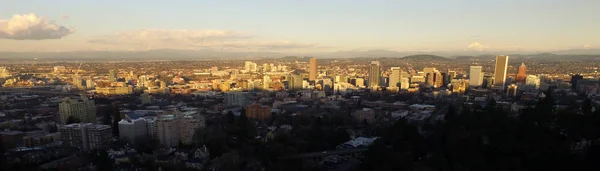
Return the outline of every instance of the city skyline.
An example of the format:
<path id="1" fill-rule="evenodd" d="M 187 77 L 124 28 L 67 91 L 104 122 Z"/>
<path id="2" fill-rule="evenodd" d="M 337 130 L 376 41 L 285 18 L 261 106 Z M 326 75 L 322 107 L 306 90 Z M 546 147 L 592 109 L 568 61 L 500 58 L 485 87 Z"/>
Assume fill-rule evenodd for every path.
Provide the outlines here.
<path id="1" fill-rule="evenodd" d="M 600 15 L 593 7 L 600 5 L 598 1 L 579 0 L 575 1 L 490 1 L 480 2 L 448 1 L 432 3 L 403 1 L 389 2 L 378 1 L 357 3 L 335 1 L 321 2 L 306 1 L 302 2 L 245 1 L 229 2 L 175 2 L 163 3 L 145 0 L 141 8 L 138 1 L 120 2 L 116 1 L 90 2 L 67 1 L 49 2 L 33 0 L 27 3 L 9 1 L 0 8 L 0 51 L 15 51 L 19 52 L 34 51 L 52 52 L 61 51 L 136 51 L 159 49 L 209 50 L 233 52 L 284 52 L 288 53 L 349 51 L 354 50 L 430 51 L 477 52 L 512 51 L 517 52 L 540 52 L 573 49 L 598 49 L 600 34 L 593 31 L 600 26 L 592 17 Z M 507 12 L 488 12 L 496 9 L 511 9 Z M 46 8 L 49 4 L 60 8 Z M 307 10 L 297 10 L 299 6 Z"/>

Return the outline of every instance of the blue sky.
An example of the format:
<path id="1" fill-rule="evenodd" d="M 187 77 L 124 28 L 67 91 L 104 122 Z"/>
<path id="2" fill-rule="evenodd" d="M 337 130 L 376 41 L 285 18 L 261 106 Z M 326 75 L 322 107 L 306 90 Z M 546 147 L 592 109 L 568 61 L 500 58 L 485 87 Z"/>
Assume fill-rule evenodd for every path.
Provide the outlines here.
<path id="1" fill-rule="evenodd" d="M 0 45 L 0 51 L 130 50 L 139 50 L 165 48 L 198 49 L 226 48 L 230 50 L 281 51 L 326 51 L 383 49 L 403 51 L 412 50 L 462 51 L 469 50 L 481 51 L 522 50 L 541 51 L 580 48 L 597 48 L 600 44 L 600 1 L 596 0 L 407 0 L 304 0 L 300 1 L 268 0 L 223 0 L 219 1 L 179 0 L 162 1 L 152 0 L 62 0 L 58 1 L 38 0 L 1 0 L 0 5 L 0 20 L 10 21 L 14 15 L 35 14 L 35 18 L 54 22 L 49 24 L 65 27 L 66 31 L 37 29 L 33 31 L 54 31 L 52 38 L 42 38 L 22 34 L 31 33 L 5 29 L 0 22 Z M 116 33 L 129 33 L 124 35 Z"/>

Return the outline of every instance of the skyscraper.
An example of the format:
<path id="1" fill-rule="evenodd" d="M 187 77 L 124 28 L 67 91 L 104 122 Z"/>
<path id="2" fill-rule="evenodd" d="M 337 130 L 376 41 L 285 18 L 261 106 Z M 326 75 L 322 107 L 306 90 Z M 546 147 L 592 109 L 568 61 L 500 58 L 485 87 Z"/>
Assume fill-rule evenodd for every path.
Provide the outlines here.
<path id="1" fill-rule="evenodd" d="M 316 80 L 317 76 L 317 59 L 315 58 L 310 58 L 309 62 L 310 68 L 309 76 L 309 80 L 312 81 Z"/>
<path id="2" fill-rule="evenodd" d="M 370 65 L 368 76 L 368 84 L 369 88 L 377 88 L 380 86 L 381 72 L 381 66 L 379 61 L 372 61 Z"/>
<path id="3" fill-rule="evenodd" d="M 534 75 L 528 75 L 526 78 L 526 84 L 528 88 L 537 89 L 539 89 L 540 85 L 540 78 Z"/>
<path id="4" fill-rule="evenodd" d="M 483 79 L 482 66 L 470 66 L 469 81 L 469 85 L 472 86 L 481 86 L 483 82 Z"/>
<path id="5" fill-rule="evenodd" d="M 302 77 L 298 74 L 297 74 L 294 73 L 289 75 L 288 84 L 288 89 L 293 90 L 299 90 L 303 88 L 302 85 L 302 81 L 303 81 Z"/>
<path id="6" fill-rule="evenodd" d="M 400 67 L 391 67 L 391 75 L 389 77 L 389 86 L 387 87 L 398 87 L 398 83 L 400 82 L 401 74 L 401 72 Z"/>
<path id="7" fill-rule="evenodd" d="M 507 96 L 511 97 L 515 97 L 517 96 L 518 86 L 515 84 L 511 84 L 508 86 L 507 95 Z"/>
<path id="8" fill-rule="evenodd" d="M 109 69 L 108 81 L 112 82 L 116 82 L 118 77 L 117 74 L 117 72 L 115 70 L 111 69 L 110 71 Z"/>
<path id="9" fill-rule="evenodd" d="M 495 78 L 494 83 L 495 86 L 501 86 L 503 89 L 505 85 L 505 83 L 507 73 L 508 61 L 509 57 L 507 56 L 496 56 L 496 60 L 494 78 Z"/>
<path id="10" fill-rule="evenodd" d="M 526 67 L 523 62 L 518 68 L 518 72 L 516 78 L 516 82 L 521 83 L 525 83 L 527 78 L 526 71 L 527 67 Z"/>
<path id="11" fill-rule="evenodd" d="M 94 123 L 96 120 L 96 109 L 94 101 L 90 100 L 86 97 L 82 96 L 81 99 L 76 99 L 66 98 L 62 100 L 59 104 L 59 110 L 60 120 L 62 124 L 66 124 L 69 117 L 73 117 L 81 122 L 86 123 Z"/>
<path id="12" fill-rule="evenodd" d="M 269 75 L 265 75 L 263 78 L 263 88 L 264 90 L 268 90 L 272 81 L 271 77 Z"/>

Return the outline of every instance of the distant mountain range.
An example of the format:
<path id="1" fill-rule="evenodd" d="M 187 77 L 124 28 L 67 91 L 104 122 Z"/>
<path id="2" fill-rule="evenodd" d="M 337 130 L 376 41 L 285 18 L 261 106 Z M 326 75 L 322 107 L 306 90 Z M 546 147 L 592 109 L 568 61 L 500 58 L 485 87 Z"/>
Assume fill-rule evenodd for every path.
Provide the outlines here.
<path id="1" fill-rule="evenodd" d="M 496 55 L 509 55 L 513 59 L 520 59 L 525 60 L 529 59 L 542 60 L 600 60 L 600 49 L 576 49 L 541 53 L 525 52 L 521 53 L 517 52 L 491 52 L 471 51 L 455 52 L 433 51 L 426 52 L 422 51 L 406 51 L 404 52 L 385 50 L 351 51 L 321 52 L 313 53 L 298 53 L 260 52 L 227 52 L 204 50 L 199 51 L 193 50 L 182 50 L 165 49 L 161 50 L 137 51 L 82 51 L 60 52 L 0 52 L 0 59 L 15 60 L 32 59 L 37 58 L 41 60 L 211 60 L 242 59 L 251 60 L 269 58 L 279 58 L 289 56 L 312 56 L 320 58 L 378 58 L 382 57 L 395 58 L 404 58 L 410 60 L 488 60 L 493 60 Z"/>

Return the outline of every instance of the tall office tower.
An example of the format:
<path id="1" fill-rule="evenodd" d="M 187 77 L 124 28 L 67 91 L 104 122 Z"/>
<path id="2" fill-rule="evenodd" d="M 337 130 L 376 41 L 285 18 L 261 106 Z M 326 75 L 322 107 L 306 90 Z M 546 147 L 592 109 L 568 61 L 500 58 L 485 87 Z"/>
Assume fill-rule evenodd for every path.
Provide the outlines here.
<path id="1" fill-rule="evenodd" d="M 434 79 L 433 85 L 435 88 L 439 88 L 443 86 L 444 78 L 442 74 L 438 71 L 437 71 L 433 73 Z"/>
<path id="2" fill-rule="evenodd" d="M 269 67 L 268 63 L 264 63 L 262 66 L 262 71 L 265 72 L 269 72 L 270 71 L 270 67 Z"/>
<path id="3" fill-rule="evenodd" d="M 95 87 L 93 80 L 90 78 L 91 79 L 87 79 L 86 82 L 86 88 L 91 90 L 92 89 L 96 88 Z"/>
<path id="4" fill-rule="evenodd" d="M 112 70 L 109 70 L 108 79 L 108 81 L 112 82 L 116 82 L 118 77 L 117 74 L 117 73 L 114 69 L 110 69 Z"/>
<path id="5" fill-rule="evenodd" d="M 302 85 L 303 80 L 301 76 L 301 75 L 293 73 L 289 75 L 288 76 L 288 89 L 293 90 L 299 90 L 303 88 Z"/>
<path id="6" fill-rule="evenodd" d="M 83 123 L 85 124 L 77 123 L 66 125 L 61 125 L 58 129 L 61 134 L 61 139 L 63 143 L 68 146 L 76 147 L 80 148 L 84 151 L 87 151 L 95 149 L 104 147 L 112 142 L 112 128 L 108 125 L 101 125 L 89 123 Z"/>
<path id="7" fill-rule="evenodd" d="M 483 78 L 484 74 L 482 72 L 482 66 L 470 66 L 469 81 L 469 85 L 472 86 L 481 86 L 483 83 Z"/>
<path id="8" fill-rule="evenodd" d="M 80 88 L 82 87 L 82 82 L 81 78 L 77 75 L 73 75 L 72 81 L 73 83 L 72 82 L 73 86 L 74 86 L 79 89 Z"/>
<path id="9" fill-rule="evenodd" d="M 269 75 L 265 75 L 263 78 L 263 87 L 261 87 L 265 90 L 268 90 L 270 87 L 270 85 L 272 81 L 271 77 Z"/>
<path id="10" fill-rule="evenodd" d="M 365 83 L 364 85 L 365 82 L 363 78 L 356 78 L 355 81 L 355 86 L 358 87 L 365 87 Z"/>
<path id="11" fill-rule="evenodd" d="M 398 87 L 398 85 L 400 81 L 401 75 L 401 71 L 400 67 L 391 67 L 391 75 L 389 77 L 389 86 L 387 87 Z"/>
<path id="12" fill-rule="evenodd" d="M 527 78 L 526 72 L 527 68 L 524 64 L 523 62 L 518 68 L 518 72 L 516 78 L 516 82 L 521 83 L 525 83 Z"/>
<path id="13" fill-rule="evenodd" d="M 232 106 L 236 105 L 241 107 L 245 107 L 249 104 L 250 100 L 250 94 L 247 92 L 229 92 L 225 93 L 225 104 L 228 106 Z"/>
<path id="14" fill-rule="evenodd" d="M 317 76 L 317 71 L 318 73 L 317 68 L 318 68 L 317 63 L 317 59 L 315 58 L 310 58 L 309 62 L 310 68 L 309 77 L 309 81 L 313 81 L 316 80 Z"/>
<path id="15" fill-rule="evenodd" d="M 528 75 L 526 78 L 526 84 L 528 88 L 537 89 L 539 89 L 540 85 L 540 78 L 534 75 Z"/>
<path id="16" fill-rule="evenodd" d="M 496 60 L 494 78 L 495 78 L 494 83 L 495 86 L 501 86 L 503 89 L 506 83 L 505 82 L 507 73 L 508 61 L 509 57 L 507 56 L 496 56 Z"/>
<path id="17" fill-rule="evenodd" d="M 436 71 L 438 70 L 434 67 L 425 67 L 423 68 L 423 72 L 426 76 L 426 74 L 431 73 L 435 71 Z"/>
<path id="18" fill-rule="evenodd" d="M 494 84 L 494 77 L 489 75 L 485 76 L 484 75 L 483 83 L 482 87 L 485 88 L 491 88 Z"/>
<path id="19" fill-rule="evenodd" d="M 571 83 L 571 86 L 572 90 L 576 90 L 577 88 L 577 83 L 579 80 L 583 80 L 583 76 L 579 74 L 575 74 L 577 75 L 572 75 L 570 83 Z"/>
<path id="20" fill-rule="evenodd" d="M 517 96 L 518 86 L 515 84 L 511 84 L 508 86 L 507 95 L 507 96 L 511 97 L 515 97 Z"/>
<path id="21" fill-rule="evenodd" d="M 408 89 L 410 85 L 409 80 L 409 78 L 406 78 L 404 77 L 399 80 L 401 80 L 400 83 L 400 89 Z"/>
<path id="22" fill-rule="evenodd" d="M 64 98 L 59 104 L 59 109 L 60 121 L 62 124 L 66 124 L 69 117 L 73 117 L 81 122 L 86 123 L 94 123 L 96 120 L 96 109 L 94 101 L 90 100 L 86 97 L 83 96 L 79 99 Z"/>
<path id="23" fill-rule="evenodd" d="M 379 61 L 372 61 L 370 65 L 368 76 L 368 84 L 369 88 L 377 88 L 380 86 L 381 74 L 381 66 Z"/>

